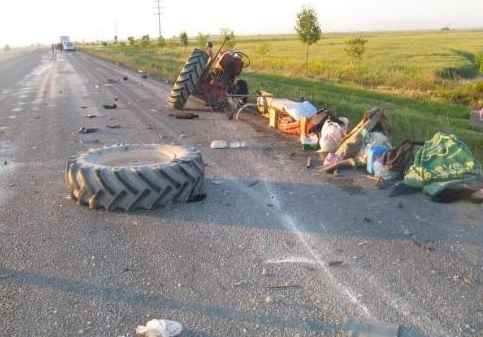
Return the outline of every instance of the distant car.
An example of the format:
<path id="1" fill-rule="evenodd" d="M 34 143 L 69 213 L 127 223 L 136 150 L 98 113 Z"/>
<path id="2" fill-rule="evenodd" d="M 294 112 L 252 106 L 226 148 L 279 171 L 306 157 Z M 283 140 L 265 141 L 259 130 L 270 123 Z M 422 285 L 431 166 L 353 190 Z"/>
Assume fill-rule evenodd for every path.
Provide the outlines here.
<path id="1" fill-rule="evenodd" d="M 64 51 L 72 51 L 72 52 L 76 50 L 75 43 L 69 41 L 64 43 Z"/>

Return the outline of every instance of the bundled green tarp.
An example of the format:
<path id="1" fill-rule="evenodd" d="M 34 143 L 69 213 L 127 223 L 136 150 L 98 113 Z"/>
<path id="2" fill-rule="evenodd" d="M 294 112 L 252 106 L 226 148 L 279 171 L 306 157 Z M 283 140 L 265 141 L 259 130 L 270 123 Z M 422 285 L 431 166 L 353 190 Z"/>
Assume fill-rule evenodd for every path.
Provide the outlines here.
<path id="1" fill-rule="evenodd" d="M 423 188 L 426 193 L 431 196 L 438 195 L 446 189 L 453 189 L 460 185 L 481 177 L 482 173 L 482 168 L 480 163 L 473 156 L 469 148 L 455 135 L 448 135 L 438 132 L 431 140 L 427 141 L 417 153 L 414 159 L 414 163 L 410 168 L 404 179 L 406 185 L 417 188 Z"/>

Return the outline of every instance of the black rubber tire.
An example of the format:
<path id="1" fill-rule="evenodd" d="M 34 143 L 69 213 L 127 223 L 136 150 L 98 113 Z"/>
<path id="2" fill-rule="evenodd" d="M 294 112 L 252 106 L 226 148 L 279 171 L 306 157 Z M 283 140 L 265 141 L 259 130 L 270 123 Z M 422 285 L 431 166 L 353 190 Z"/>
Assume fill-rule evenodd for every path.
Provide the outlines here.
<path id="1" fill-rule="evenodd" d="M 198 82 L 200 79 L 206 67 L 208 56 L 202 49 L 194 49 L 183 68 L 176 81 L 168 97 L 168 105 L 173 108 L 181 110 L 183 109 L 189 97 L 194 91 Z"/>
<path id="2" fill-rule="evenodd" d="M 236 94 L 239 95 L 248 95 L 249 93 L 248 83 L 245 80 L 241 79 L 236 82 Z M 248 99 L 247 97 L 244 97 L 240 99 L 239 100 L 241 104 L 242 105 L 246 104 Z"/>
<path id="3" fill-rule="evenodd" d="M 195 200 L 204 194 L 204 163 L 200 154 L 196 149 L 177 146 L 150 144 L 144 145 L 117 145 L 100 149 L 87 151 L 69 159 L 67 165 L 65 180 L 71 196 L 76 202 L 82 205 L 86 205 L 91 209 L 103 208 L 109 211 L 117 210 L 132 211 L 136 209 L 152 209 L 178 202 Z M 153 154 L 167 159 L 157 162 L 137 165 L 124 163 L 111 166 L 107 161 L 116 156 L 122 156 L 123 160 L 136 161 L 136 157 L 141 158 L 143 153 Z"/>

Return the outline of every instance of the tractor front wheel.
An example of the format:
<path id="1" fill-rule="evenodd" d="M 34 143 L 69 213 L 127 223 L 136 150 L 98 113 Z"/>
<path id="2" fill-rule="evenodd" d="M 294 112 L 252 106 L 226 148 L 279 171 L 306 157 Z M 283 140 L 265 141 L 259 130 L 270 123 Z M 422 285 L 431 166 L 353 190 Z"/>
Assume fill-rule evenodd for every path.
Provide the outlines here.
<path id="1" fill-rule="evenodd" d="M 170 107 L 177 109 L 182 110 L 189 97 L 194 91 L 205 70 L 208 56 L 202 49 L 195 49 L 190 56 L 178 77 L 168 97 L 168 103 Z"/>

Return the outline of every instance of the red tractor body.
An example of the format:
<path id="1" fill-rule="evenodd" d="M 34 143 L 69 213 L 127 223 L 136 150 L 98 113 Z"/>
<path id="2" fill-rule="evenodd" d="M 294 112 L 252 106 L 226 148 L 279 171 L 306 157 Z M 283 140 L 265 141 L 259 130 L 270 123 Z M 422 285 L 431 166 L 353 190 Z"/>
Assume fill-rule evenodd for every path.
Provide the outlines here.
<path id="1" fill-rule="evenodd" d="M 232 118 L 234 109 L 239 105 L 243 105 L 246 101 L 246 96 L 248 93 L 248 88 L 247 83 L 243 80 L 235 80 L 249 64 L 249 59 L 245 54 L 229 50 L 222 51 L 221 47 L 215 57 L 207 63 L 208 59 L 208 54 L 202 50 L 196 48 L 192 53 L 180 74 L 172 90 L 168 99 L 168 103 L 174 108 L 179 109 L 183 108 L 189 96 L 192 95 L 202 100 L 213 109 L 227 112 L 228 117 Z M 248 63 L 243 62 L 245 57 Z"/>

